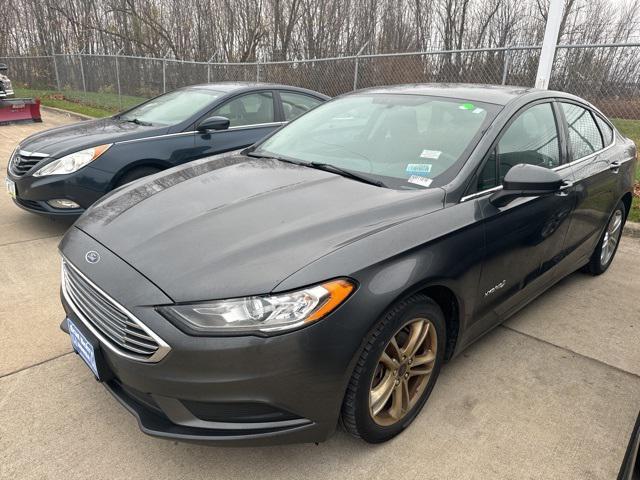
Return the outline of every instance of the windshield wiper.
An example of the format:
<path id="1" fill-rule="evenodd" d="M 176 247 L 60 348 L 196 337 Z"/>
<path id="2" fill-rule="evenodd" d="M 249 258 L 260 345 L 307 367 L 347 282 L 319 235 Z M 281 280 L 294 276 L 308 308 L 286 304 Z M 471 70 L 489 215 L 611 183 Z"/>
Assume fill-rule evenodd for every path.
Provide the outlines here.
<path id="1" fill-rule="evenodd" d="M 283 162 L 301 166 L 308 166 L 311 165 L 307 162 L 300 161 L 269 154 L 267 155 L 261 154 L 257 154 L 252 151 L 245 154 L 250 157 L 263 159 L 276 160 Z"/>
<path id="2" fill-rule="evenodd" d="M 152 123 L 144 121 L 141 120 L 137 118 L 132 118 L 134 119 L 124 119 L 125 122 L 133 123 L 138 125 L 145 126 L 152 126 Z"/>
<path id="3" fill-rule="evenodd" d="M 256 153 L 254 151 L 247 153 L 248 156 L 256 158 L 272 159 L 301 166 L 304 166 L 321 170 L 333 173 L 364 183 L 380 187 L 387 187 L 384 183 L 356 173 L 350 170 L 344 169 L 331 164 L 320 162 L 307 162 L 281 157 L 274 155 L 265 155 Z"/>
<path id="4" fill-rule="evenodd" d="M 309 162 L 304 164 L 306 165 L 320 170 L 326 171 L 340 175 L 358 181 L 372 185 L 380 187 L 387 187 L 383 182 L 361 175 L 350 170 L 344 169 L 331 164 L 319 162 Z"/>

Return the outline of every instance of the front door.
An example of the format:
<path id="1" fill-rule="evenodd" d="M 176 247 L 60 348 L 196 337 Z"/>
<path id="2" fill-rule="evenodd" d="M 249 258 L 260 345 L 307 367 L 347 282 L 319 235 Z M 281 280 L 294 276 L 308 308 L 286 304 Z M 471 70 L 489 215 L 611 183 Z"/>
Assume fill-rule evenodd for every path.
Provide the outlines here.
<path id="1" fill-rule="evenodd" d="M 551 102 L 547 101 L 529 106 L 517 113 L 501 136 L 494 149 L 487 158 L 478 178 L 478 193 L 476 210 L 482 218 L 485 235 L 485 255 L 477 294 L 476 327 L 483 331 L 512 313 L 546 287 L 551 280 L 550 270 L 559 262 L 568 226 L 568 220 L 575 202 L 575 196 L 570 186 L 573 179 L 571 168 L 563 166 L 566 150 L 565 143 L 560 133 L 557 107 Z M 510 168 L 523 163 L 554 169 L 560 173 L 568 187 L 557 193 L 543 196 L 519 198 L 502 207 L 496 207 L 490 201 L 490 193 L 482 195 L 483 190 L 499 189 L 502 181 Z"/>
<path id="2" fill-rule="evenodd" d="M 194 159 L 247 147 L 257 142 L 280 127 L 283 123 L 276 121 L 275 99 L 272 91 L 261 91 L 241 95 L 230 100 L 207 115 L 207 116 L 222 116 L 230 119 L 230 127 L 226 130 L 202 132 L 195 132 L 195 144 Z"/>

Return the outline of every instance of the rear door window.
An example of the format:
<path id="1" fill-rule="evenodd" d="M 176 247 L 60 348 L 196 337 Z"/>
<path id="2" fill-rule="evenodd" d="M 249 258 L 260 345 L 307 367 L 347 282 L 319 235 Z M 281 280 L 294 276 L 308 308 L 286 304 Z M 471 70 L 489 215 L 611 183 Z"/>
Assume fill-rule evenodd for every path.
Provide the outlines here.
<path id="1" fill-rule="evenodd" d="M 577 105 L 563 102 L 561 104 L 567 123 L 569 135 L 569 140 L 571 144 L 574 160 L 582 158 L 603 149 L 603 143 L 600 131 L 590 111 Z"/>
<path id="2" fill-rule="evenodd" d="M 284 113 L 285 121 L 290 121 L 314 108 L 322 102 L 320 99 L 304 94 L 291 92 L 280 92 L 280 96 Z"/>

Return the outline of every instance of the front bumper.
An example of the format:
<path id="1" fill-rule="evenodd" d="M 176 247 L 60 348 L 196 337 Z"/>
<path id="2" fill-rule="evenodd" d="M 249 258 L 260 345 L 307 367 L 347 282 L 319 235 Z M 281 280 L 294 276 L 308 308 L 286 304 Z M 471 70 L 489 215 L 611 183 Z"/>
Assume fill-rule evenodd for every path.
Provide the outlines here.
<path id="1" fill-rule="evenodd" d="M 126 358 L 101 344 L 102 355 L 113 377 L 104 383 L 106 387 L 136 418 L 143 432 L 151 435 L 182 440 L 247 445 L 317 442 L 326 440 L 336 428 L 344 393 L 362 337 L 353 331 L 352 317 L 357 306 L 350 304 L 355 295 L 328 318 L 304 329 L 271 337 L 244 336 L 230 337 L 193 337 L 184 333 L 155 311 L 153 305 L 172 303 L 168 297 L 139 273 L 97 242 L 73 227 L 60 246 L 64 256 L 110 296 L 119 302 L 171 347 L 170 352 L 158 363 L 145 363 Z M 96 250 L 101 256 L 100 262 L 92 265 L 83 260 L 88 250 Z M 82 321 L 63 296 L 62 300 L 67 316 L 77 322 Z"/>
<path id="2" fill-rule="evenodd" d="M 32 213 L 60 217 L 78 217 L 92 204 L 106 193 L 113 178 L 113 174 L 88 166 L 76 172 L 66 175 L 55 175 L 40 177 L 34 177 L 31 171 L 23 176 L 17 176 L 8 171 L 6 176 L 16 184 L 17 197 L 13 200 L 17 206 Z M 77 209 L 66 209 L 54 208 L 46 202 L 55 199 L 70 199 L 81 206 Z"/>

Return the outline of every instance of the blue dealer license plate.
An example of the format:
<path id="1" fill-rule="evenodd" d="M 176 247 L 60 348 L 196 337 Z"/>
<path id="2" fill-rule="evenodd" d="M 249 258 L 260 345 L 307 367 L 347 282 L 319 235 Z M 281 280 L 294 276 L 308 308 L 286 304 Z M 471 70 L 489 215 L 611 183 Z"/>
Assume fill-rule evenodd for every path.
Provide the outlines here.
<path id="1" fill-rule="evenodd" d="M 88 340 L 77 326 L 71 320 L 67 318 L 67 324 L 71 341 L 72 347 L 80 356 L 92 371 L 99 380 L 99 375 L 96 360 L 96 350 L 92 343 Z"/>

